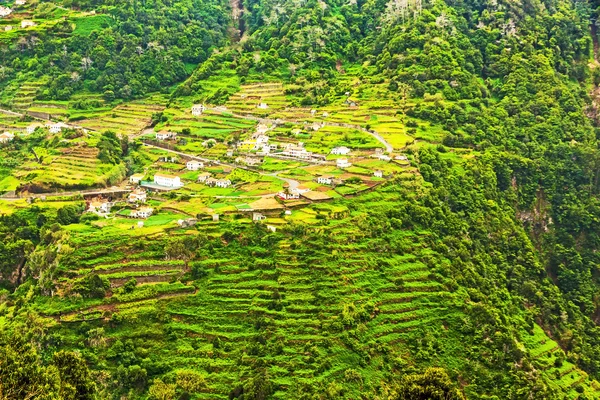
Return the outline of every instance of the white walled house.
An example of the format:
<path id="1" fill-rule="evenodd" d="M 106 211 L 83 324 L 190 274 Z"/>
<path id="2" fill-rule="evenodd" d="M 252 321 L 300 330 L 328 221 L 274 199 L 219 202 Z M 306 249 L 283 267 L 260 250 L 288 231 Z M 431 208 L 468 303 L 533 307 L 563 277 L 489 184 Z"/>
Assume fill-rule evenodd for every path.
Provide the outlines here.
<path id="1" fill-rule="evenodd" d="M 317 183 L 327 185 L 331 185 L 332 183 L 332 178 L 328 176 L 322 176 L 317 178 Z"/>
<path id="2" fill-rule="evenodd" d="M 383 172 L 380 170 L 376 170 L 373 175 L 376 177 L 381 178 L 383 178 Z"/>
<path id="3" fill-rule="evenodd" d="M 192 111 L 192 115 L 196 116 L 200 116 L 206 109 L 206 107 L 202 104 L 195 104 L 194 106 L 193 104 L 191 111 Z"/>
<path id="4" fill-rule="evenodd" d="M 16 0 L 15 3 L 15 5 L 22 6 L 20 5 L 24 5 L 26 4 L 26 0 Z"/>
<path id="5" fill-rule="evenodd" d="M 379 160 L 384 161 L 390 161 L 391 159 L 392 158 L 384 154 L 379 154 L 378 157 Z"/>
<path id="6" fill-rule="evenodd" d="M 40 123 L 31 123 L 26 129 L 27 133 L 30 134 L 34 133 L 37 128 L 42 128 L 44 125 Z"/>
<path id="7" fill-rule="evenodd" d="M 15 135 L 7 131 L 3 132 L 5 133 L 0 134 L 0 143 L 6 143 L 11 141 L 14 139 Z"/>
<path id="8" fill-rule="evenodd" d="M 91 201 L 88 206 L 88 212 L 99 213 L 105 213 L 103 214 L 109 213 L 114 203 L 104 200 L 100 200 L 96 199 Z"/>
<path id="9" fill-rule="evenodd" d="M 344 146 L 339 146 L 341 147 L 336 147 L 331 150 L 330 154 L 335 155 L 345 155 L 349 154 L 351 150 L 348 148 Z"/>
<path id="10" fill-rule="evenodd" d="M 130 213 L 130 216 L 134 218 L 140 218 L 145 219 L 149 217 L 153 214 L 153 208 L 149 207 L 141 207 L 140 209 L 134 210 Z"/>
<path id="11" fill-rule="evenodd" d="M 12 13 L 12 9 L 9 8 L 4 6 L 0 6 L 0 17 L 5 17 L 11 14 Z"/>
<path id="12" fill-rule="evenodd" d="M 29 27 L 33 27 L 37 25 L 36 23 L 30 20 L 22 20 L 21 23 L 21 28 L 24 29 Z"/>
<path id="13" fill-rule="evenodd" d="M 68 126 L 62 123 L 58 122 L 49 122 L 45 124 L 45 126 L 49 131 L 50 133 L 54 134 L 59 133 L 61 132 L 63 128 L 67 128 Z"/>
<path id="14" fill-rule="evenodd" d="M 257 105 L 257 108 L 262 109 L 267 109 L 269 108 L 267 104 L 263 102 L 262 102 Z"/>
<path id="15" fill-rule="evenodd" d="M 139 184 L 144 177 L 144 174 L 140 174 L 142 173 L 138 174 L 135 174 L 131 176 L 130 175 L 129 181 L 130 183 L 135 184 Z"/>
<path id="16" fill-rule="evenodd" d="M 283 200 L 286 200 L 299 199 L 300 196 L 298 192 L 294 191 L 287 193 L 284 191 L 282 191 L 278 193 L 277 196 Z"/>
<path id="17" fill-rule="evenodd" d="M 211 174 L 207 172 L 200 174 L 197 179 L 198 183 L 199 182 L 205 183 L 211 176 Z"/>
<path id="18" fill-rule="evenodd" d="M 352 166 L 352 164 L 348 162 L 349 161 L 345 158 L 341 158 L 336 160 L 336 166 L 339 168 L 347 168 L 351 166 Z"/>
<path id="19" fill-rule="evenodd" d="M 139 202 L 144 203 L 146 202 L 147 196 L 146 191 L 142 189 L 137 189 L 139 190 L 135 190 L 129 194 L 128 198 L 128 202 L 131 203 L 135 203 Z"/>
<path id="20" fill-rule="evenodd" d="M 178 188 L 183 186 L 179 177 L 177 176 L 170 175 L 158 173 L 154 175 L 154 182 L 156 185 L 175 188 Z"/>
<path id="21" fill-rule="evenodd" d="M 253 218 L 252 216 L 253 221 L 259 221 L 266 220 L 267 217 L 260 213 L 253 213 Z"/>
<path id="22" fill-rule="evenodd" d="M 156 133 L 156 139 L 159 140 L 164 140 L 173 139 L 178 135 L 174 132 L 165 131 L 161 131 Z"/>
<path id="23" fill-rule="evenodd" d="M 216 180 L 215 185 L 217 187 L 223 188 L 227 188 L 231 186 L 232 182 L 228 179 L 218 179 L 220 180 Z"/>
<path id="24" fill-rule="evenodd" d="M 191 160 L 186 163 L 186 166 L 187 170 L 194 171 L 196 171 L 202 168 L 204 168 L 204 164 L 201 162 L 195 160 Z"/>

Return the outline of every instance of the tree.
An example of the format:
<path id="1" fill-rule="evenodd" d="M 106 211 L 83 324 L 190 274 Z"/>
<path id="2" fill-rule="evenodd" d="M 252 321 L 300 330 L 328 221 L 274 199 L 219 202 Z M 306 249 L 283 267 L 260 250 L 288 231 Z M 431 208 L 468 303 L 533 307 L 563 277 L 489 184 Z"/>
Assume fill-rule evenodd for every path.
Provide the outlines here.
<path id="1" fill-rule="evenodd" d="M 444 370 L 440 368 L 427 368 L 423 374 L 412 374 L 403 377 L 398 384 L 389 398 L 393 400 L 465 400 L 464 395 L 454 385 Z"/>
<path id="2" fill-rule="evenodd" d="M 59 351 L 53 355 L 52 363 L 58 370 L 61 379 L 60 394 L 61 398 L 67 400 L 90 400 L 95 399 L 96 388 L 94 382 L 91 377 L 89 370 L 85 362 L 79 353 L 64 351 Z"/>

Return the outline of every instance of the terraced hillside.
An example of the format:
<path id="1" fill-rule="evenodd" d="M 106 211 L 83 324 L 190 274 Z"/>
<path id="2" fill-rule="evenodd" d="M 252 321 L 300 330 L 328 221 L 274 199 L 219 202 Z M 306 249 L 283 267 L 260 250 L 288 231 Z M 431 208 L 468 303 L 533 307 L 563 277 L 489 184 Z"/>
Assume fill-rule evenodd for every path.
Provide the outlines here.
<path id="1" fill-rule="evenodd" d="M 284 93 L 282 82 L 265 82 L 263 83 L 257 83 L 242 85 L 240 91 L 230 97 L 228 101 L 225 105 L 227 109 L 235 113 L 261 116 L 265 116 L 284 109 L 289 106 L 289 101 Z M 261 103 L 267 106 L 265 108 L 260 108 Z"/>
<path id="2" fill-rule="evenodd" d="M 153 114 L 161 112 L 164 108 L 162 97 L 151 97 L 143 101 L 137 101 L 125 103 L 109 110 L 103 109 L 94 111 L 78 113 L 73 113 L 72 118 L 86 118 L 76 122 L 83 127 L 99 131 L 104 131 L 109 130 L 119 134 L 131 135 L 138 134 L 150 124 Z"/>
<path id="3" fill-rule="evenodd" d="M 195 399 L 226 398 L 246 379 L 268 379 L 274 387 L 274 399 L 293 398 L 313 386 L 345 398 L 359 398 L 365 387 L 376 387 L 415 360 L 446 363 L 466 382 L 471 370 L 479 368 L 480 360 L 464 358 L 464 347 L 472 340 L 464 329 L 471 324 L 464 293 L 454 290 L 451 282 L 442 277 L 430 261 L 434 259 L 450 263 L 431 248 L 432 238 L 428 231 L 380 229 L 362 213 L 351 213 L 341 202 L 336 213 L 317 207 L 311 210 L 313 217 L 302 221 L 310 225 L 282 227 L 275 233 L 268 232 L 263 225 L 231 220 L 205 221 L 190 230 L 159 224 L 160 214 L 147 219 L 144 227 L 126 231 L 102 226 L 70 225 L 69 246 L 74 249 L 64 261 L 57 293 L 59 297 L 37 299 L 37 311 L 60 322 L 53 330 L 64 338 L 55 348 L 78 349 L 87 357 L 113 371 L 142 367 L 148 374 L 147 380 L 188 369 L 203 377 L 201 388 L 195 392 Z M 536 324 L 533 335 L 522 332 L 524 358 L 539 366 L 541 380 L 561 376 L 559 384 L 593 396 L 600 393 L 587 375 L 567 362 L 554 369 L 554 354 L 560 351 Z M 407 179 L 401 192 L 383 191 L 355 199 L 373 211 L 401 196 L 413 197 L 414 185 Z M 89 295 L 93 280 L 99 278 L 105 282 L 100 294 Z M 110 393 L 111 382 L 100 383 Z M 183 243 L 191 252 L 172 244 Z M 83 343 L 95 343 L 85 348 Z"/>
<path id="4" fill-rule="evenodd" d="M 26 82 L 20 85 L 19 89 L 17 90 L 12 99 L 10 106 L 15 109 L 24 111 L 28 109 L 33 103 L 39 89 L 45 82 Z"/>
<path id="5" fill-rule="evenodd" d="M 184 111 L 176 110 L 169 110 L 172 115 L 168 123 L 160 124 L 155 128 L 158 130 L 166 130 L 180 132 L 185 129 L 189 129 L 191 138 L 199 138 L 206 139 L 213 138 L 221 141 L 236 133 L 243 133 L 253 128 L 256 122 L 234 117 L 228 113 L 215 112 L 208 110 L 199 116 L 193 116 L 190 110 Z"/>
<path id="6" fill-rule="evenodd" d="M 98 149 L 91 147 L 83 147 L 79 146 L 65 149 L 58 155 L 44 154 L 43 149 L 39 149 L 37 156 L 40 157 L 41 162 L 33 161 L 26 163 L 13 174 L 33 191 L 48 190 L 53 188 L 72 189 L 83 189 L 92 187 L 105 186 L 121 180 L 125 174 L 124 166 L 105 164 L 98 159 Z"/>

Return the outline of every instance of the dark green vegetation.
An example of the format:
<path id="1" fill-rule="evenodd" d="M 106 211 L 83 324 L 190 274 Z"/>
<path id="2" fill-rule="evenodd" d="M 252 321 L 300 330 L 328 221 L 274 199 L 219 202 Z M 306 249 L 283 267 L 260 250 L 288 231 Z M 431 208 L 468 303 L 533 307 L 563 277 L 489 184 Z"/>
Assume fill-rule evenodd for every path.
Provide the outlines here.
<path id="1" fill-rule="evenodd" d="M 34 206 L 0 217 L 0 271 L 5 291 L 0 293 L 0 397 L 21 398 L 44 386 L 49 398 L 399 399 L 594 399 L 600 397 L 599 261 L 599 171 L 597 96 L 600 73 L 594 56 L 596 3 L 556 1 L 518 5 L 504 1 L 485 3 L 319 2 L 244 2 L 243 23 L 234 26 L 225 16 L 226 5 L 201 2 L 67 2 L 102 15 L 81 16 L 86 22 L 46 32 L 37 46 L 15 40 L 2 55 L 4 88 L 24 75 L 47 79 L 34 94 L 40 99 L 68 99 L 87 91 L 103 93 L 103 101 L 139 96 L 181 82 L 170 94 L 171 103 L 188 105 L 199 99 L 249 112 L 234 94 L 244 82 L 281 81 L 286 86 L 254 87 L 256 93 L 274 91 L 270 105 L 283 113 L 285 105 L 341 107 L 347 97 L 394 110 L 393 116 L 409 138 L 405 150 L 419 174 L 401 174 L 368 194 L 307 207 L 313 218 L 297 219 L 270 233 L 262 224 L 246 224 L 231 216 L 183 230 L 166 223 L 177 217 L 164 213 L 149 218 L 142 230 L 80 216 L 79 204 L 43 210 Z M 80 155 L 122 174 L 128 161 L 128 142 L 106 132 L 87 141 Z M 234 116 L 226 124 L 210 113 L 200 122 L 167 113 L 154 115 L 155 122 L 184 126 L 197 137 L 222 139 L 238 130 Z M 61 146 L 35 134 L 24 143 L 15 140 L 0 156 L 0 177 L 4 179 L 28 157 L 41 146 L 52 158 Z M 226 28 L 232 42 L 211 55 L 210 46 L 224 45 Z M 186 64 L 201 63 L 186 81 Z"/>

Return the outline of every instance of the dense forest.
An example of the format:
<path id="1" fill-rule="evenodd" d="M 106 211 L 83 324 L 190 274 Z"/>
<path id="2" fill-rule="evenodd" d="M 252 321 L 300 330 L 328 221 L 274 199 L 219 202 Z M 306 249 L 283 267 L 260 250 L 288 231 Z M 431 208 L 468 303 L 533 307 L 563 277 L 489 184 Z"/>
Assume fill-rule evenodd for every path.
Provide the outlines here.
<path id="1" fill-rule="evenodd" d="M 159 306 L 140 319 L 122 319 L 114 312 L 104 327 L 87 322 L 60 327 L 54 318 L 41 318 L 38 308 L 53 308 L 51 298 L 59 293 L 74 303 L 103 299 L 112 288 L 99 273 L 78 280 L 75 270 L 89 268 L 91 256 L 109 259 L 118 252 L 108 244 L 95 243 L 90 247 L 67 226 L 87 222 L 82 205 L 66 205 L 50 211 L 33 206 L 0 218 L 0 398 L 73 399 L 116 398 L 184 399 L 222 398 L 206 389 L 210 379 L 225 370 L 219 359 L 235 360 L 239 368 L 227 377 L 229 399 L 303 398 L 309 399 L 360 398 L 395 399 L 598 399 L 576 382 L 567 390 L 554 384 L 566 375 L 547 375 L 523 343 L 525 334 L 539 330 L 559 345 L 551 364 L 558 368 L 567 362 L 589 375 L 594 390 L 600 380 L 600 152 L 598 148 L 600 63 L 596 58 L 598 3 L 560 0 L 513 2 L 504 1 L 252 0 L 240 1 L 240 19 L 231 19 L 232 5 L 210 0 L 64 0 L 62 6 L 104 16 L 100 25 L 88 32 L 77 32 L 67 21 L 2 44 L 0 89 L 25 76 L 45 80 L 36 95 L 38 100 L 70 100 L 80 92 L 101 94 L 105 101 L 128 100 L 162 90 L 172 102 L 201 97 L 207 79 L 218 79 L 226 65 L 242 81 L 277 80 L 286 83 L 286 92 L 302 107 L 326 106 L 361 90 L 361 83 L 386 84 L 390 97 L 400 105 L 395 117 L 412 129 L 438 127 L 444 137 L 438 144 L 405 148 L 419 174 L 410 187 L 394 179 L 367 196 L 335 201 L 349 209 L 347 215 L 323 217 L 325 225 L 346 227 L 352 234 L 294 224 L 273 234 L 258 227 L 227 222 L 216 235 L 198 230 L 194 234 L 128 243 L 114 242 L 170 262 L 182 261 L 189 270 L 180 282 L 194 282 L 196 291 L 207 298 L 180 305 L 185 313 Z M 397 260 L 411 256 L 428 267 L 428 278 L 449 294 L 437 304 L 448 317 L 441 324 L 427 326 L 400 347 L 379 341 L 373 322 L 380 311 L 373 302 L 379 278 L 398 289 L 407 283 L 390 278 Z M 194 317 L 193 310 L 217 308 L 204 291 L 206 282 L 219 276 L 231 258 L 243 270 L 259 273 L 259 294 L 242 317 L 231 312 L 230 325 L 241 324 L 249 336 L 228 342 L 208 332 L 209 344 L 200 343 L 201 332 L 186 335 L 179 331 L 181 320 Z M 293 254 L 286 261 L 302 270 L 311 289 L 315 323 L 329 338 L 286 350 L 278 324 L 287 308 L 293 308 L 294 289 L 283 288 L 280 246 Z M 135 155 L 125 139 L 106 132 L 98 142 L 99 159 L 107 165 L 131 164 Z M 355 289 L 331 303 L 329 280 L 356 261 L 363 269 L 359 278 L 343 274 L 344 284 L 356 284 Z M 325 377 L 313 380 L 304 376 L 278 380 L 271 376 L 283 368 L 274 359 L 294 352 L 285 369 L 309 365 Z M 109 330 L 125 337 L 138 327 L 168 348 L 173 359 L 160 359 L 161 345 L 146 349 L 142 333 L 133 340 L 106 340 Z M 179 357 L 197 353 L 208 354 L 215 364 L 203 365 L 205 376 L 192 369 L 176 369 Z M 141 290 L 133 279 L 114 292 L 127 300 Z M 363 260 L 337 255 L 349 245 L 370 256 Z M 449 156 L 465 149 L 474 155 L 464 164 Z M 234 92 L 233 87 L 212 97 L 214 103 L 224 103 Z M 342 78 L 351 67 L 359 71 L 354 85 Z M 39 2 L 36 13 L 52 13 L 53 3 Z M 338 363 L 347 367 L 338 379 L 334 373 Z M 60 285 L 70 278 L 74 283 L 66 288 Z"/>

